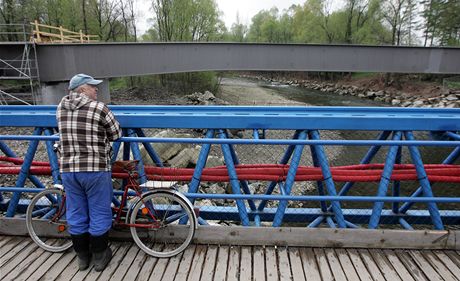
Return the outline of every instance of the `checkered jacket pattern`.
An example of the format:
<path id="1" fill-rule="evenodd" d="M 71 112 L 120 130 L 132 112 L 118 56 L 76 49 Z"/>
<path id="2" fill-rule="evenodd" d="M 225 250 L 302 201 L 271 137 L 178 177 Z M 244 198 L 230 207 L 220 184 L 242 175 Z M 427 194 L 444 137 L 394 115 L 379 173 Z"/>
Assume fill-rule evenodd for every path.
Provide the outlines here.
<path id="1" fill-rule="evenodd" d="M 110 142 L 115 140 L 122 136 L 120 126 L 113 114 L 104 103 L 100 102 L 94 101 L 82 94 L 71 92 L 69 95 L 64 97 L 58 106 L 57 111 L 57 118 L 60 135 L 60 172 L 81 172 L 104 171 L 111 171 L 110 160 L 111 147 Z"/>

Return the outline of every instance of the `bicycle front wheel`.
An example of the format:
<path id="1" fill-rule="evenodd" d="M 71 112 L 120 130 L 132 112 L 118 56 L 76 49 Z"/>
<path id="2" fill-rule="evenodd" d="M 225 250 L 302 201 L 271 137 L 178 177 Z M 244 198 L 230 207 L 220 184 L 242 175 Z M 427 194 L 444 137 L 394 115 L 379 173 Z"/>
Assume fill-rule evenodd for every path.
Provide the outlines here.
<path id="1" fill-rule="evenodd" d="M 31 201 L 27 209 L 26 216 L 26 225 L 30 236 L 36 244 L 45 250 L 53 252 L 62 252 L 72 247 L 72 242 L 67 231 L 67 225 L 65 215 L 65 198 L 64 191 L 57 189 L 47 189 L 37 194 Z"/>
<path id="2" fill-rule="evenodd" d="M 190 243 L 194 235 L 196 227 L 196 218 L 193 210 L 184 199 L 176 195 L 172 192 L 162 191 L 147 195 L 137 202 L 131 211 L 130 224 L 131 233 L 136 244 L 146 253 L 155 257 L 163 258 L 175 256 L 183 251 Z"/>

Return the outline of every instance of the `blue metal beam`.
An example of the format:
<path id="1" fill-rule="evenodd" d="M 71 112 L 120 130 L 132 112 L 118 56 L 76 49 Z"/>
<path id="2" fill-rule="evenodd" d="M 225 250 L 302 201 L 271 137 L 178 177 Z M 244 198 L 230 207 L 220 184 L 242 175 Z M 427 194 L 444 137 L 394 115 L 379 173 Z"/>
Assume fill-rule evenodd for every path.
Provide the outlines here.
<path id="1" fill-rule="evenodd" d="M 286 129 L 367 130 L 456 131 L 460 131 L 460 109 L 424 109 L 420 108 L 336 107 L 289 107 L 205 106 L 110 106 L 123 128 L 186 128 L 209 129 L 217 128 L 228 129 Z M 55 115 L 56 106 L 0 106 L 0 126 L 29 127 L 57 127 Z"/>

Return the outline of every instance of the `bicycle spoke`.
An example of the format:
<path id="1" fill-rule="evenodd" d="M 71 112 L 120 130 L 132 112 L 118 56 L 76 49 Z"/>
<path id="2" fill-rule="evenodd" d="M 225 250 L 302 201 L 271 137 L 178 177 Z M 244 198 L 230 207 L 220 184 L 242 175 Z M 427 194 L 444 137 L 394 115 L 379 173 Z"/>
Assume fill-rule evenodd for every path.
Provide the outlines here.
<path id="1" fill-rule="evenodd" d="M 63 191 L 58 189 L 47 189 L 37 194 L 31 201 L 26 213 L 26 224 L 30 235 L 34 242 L 42 248 L 48 251 L 57 252 L 63 251 L 71 247 L 72 243 L 67 232 L 67 228 L 65 212 L 65 199 Z M 49 239 L 51 238 L 58 238 L 56 239 Z"/>
<path id="2" fill-rule="evenodd" d="M 196 222 L 193 211 L 189 206 L 184 199 L 169 192 L 162 192 L 160 193 L 154 193 L 147 196 L 133 208 L 131 216 L 131 232 L 137 245 L 148 254 L 159 257 L 171 257 L 183 251 L 189 244 L 193 236 L 195 230 Z M 161 244 L 166 246 L 161 250 L 151 248 L 149 244 Z M 180 218 L 187 218 L 187 224 L 183 225 L 179 225 Z M 149 204 L 154 210 L 150 209 Z"/>

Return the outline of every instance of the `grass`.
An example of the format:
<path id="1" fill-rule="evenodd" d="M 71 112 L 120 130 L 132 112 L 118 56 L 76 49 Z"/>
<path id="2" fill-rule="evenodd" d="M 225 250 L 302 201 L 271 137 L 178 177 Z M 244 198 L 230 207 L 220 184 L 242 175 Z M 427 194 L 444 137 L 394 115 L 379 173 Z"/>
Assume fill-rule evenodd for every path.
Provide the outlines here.
<path id="1" fill-rule="evenodd" d="M 450 89 L 460 89 L 460 81 L 445 81 L 444 84 L 444 86 Z"/>
<path id="2" fill-rule="evenodd" d="M 371 77 L 379 75 L 379 73 L 369 72 L 354 72 L 356 73 L 352 73 L 352 78 L 362 78 Z"/>
<path id="3" fill-rule="evenodd" d="M 121 90 L 119 89 L 124 89 L 128 88 L 127 79 L 125 78 L 113 78 L 115 79 L 110 79 L 109 83 L 109 87 L 110 91 Z"/>

